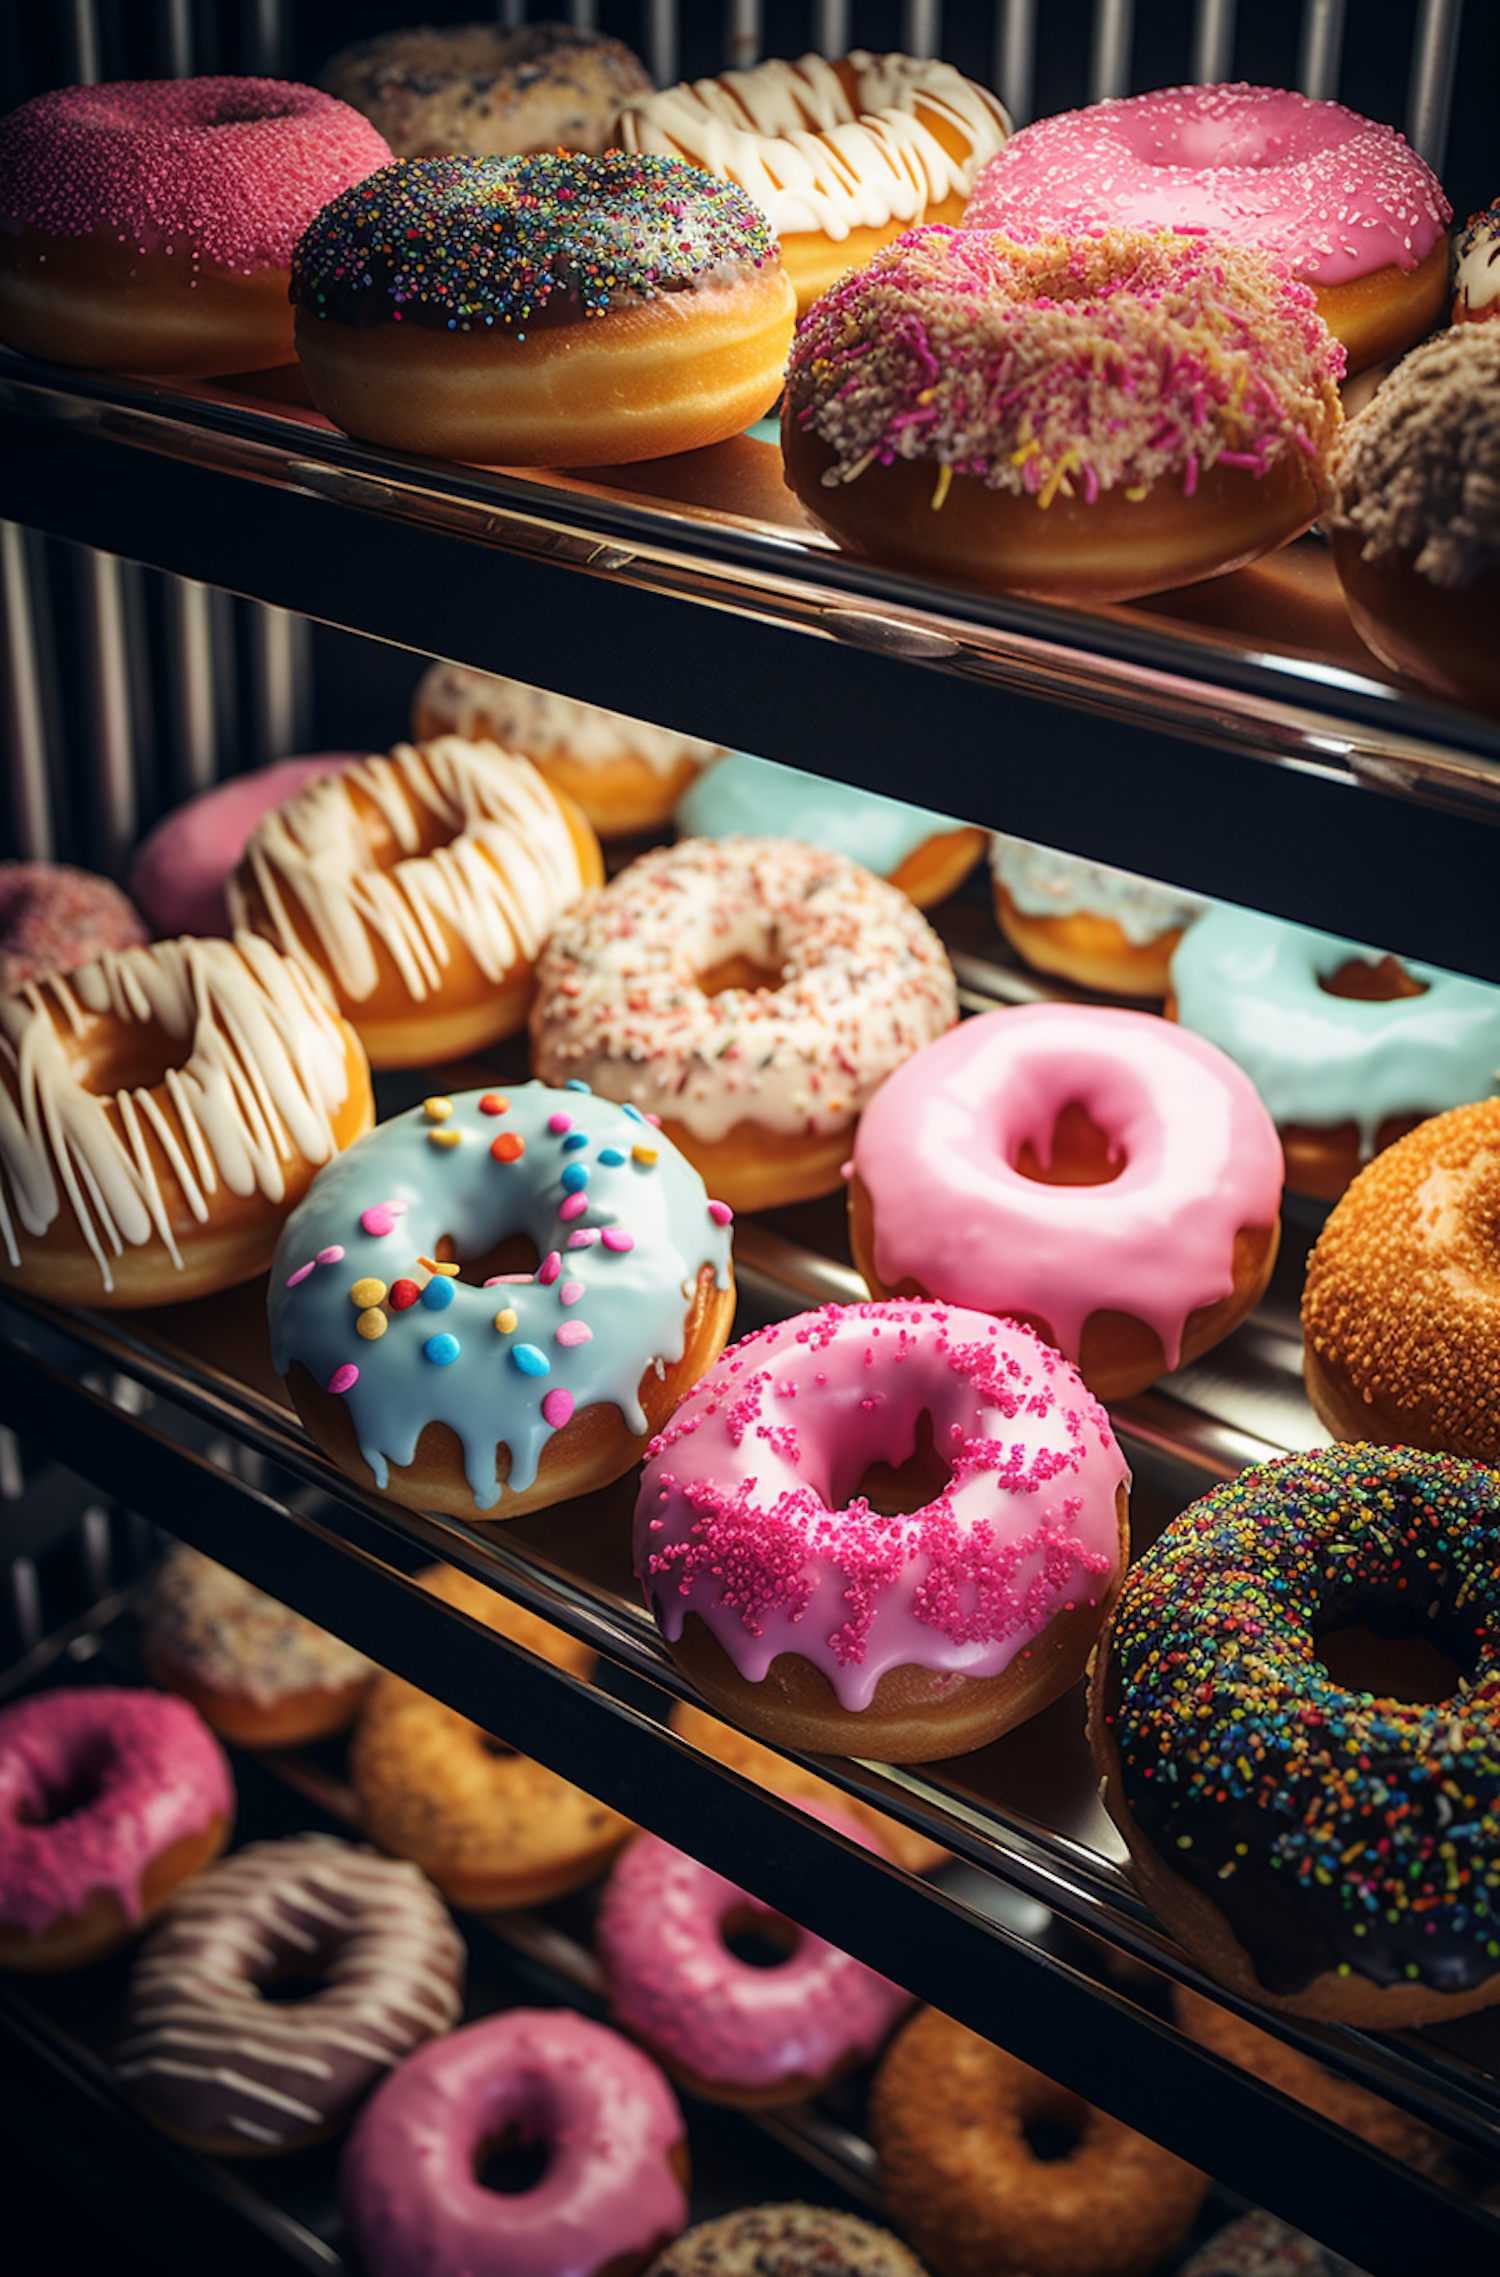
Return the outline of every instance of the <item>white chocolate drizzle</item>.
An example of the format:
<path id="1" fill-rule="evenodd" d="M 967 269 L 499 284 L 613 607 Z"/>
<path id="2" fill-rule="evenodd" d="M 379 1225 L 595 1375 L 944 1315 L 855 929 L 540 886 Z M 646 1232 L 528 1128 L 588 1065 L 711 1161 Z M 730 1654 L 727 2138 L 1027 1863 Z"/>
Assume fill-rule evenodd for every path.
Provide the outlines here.
<path id="1" fill-rule="evenodd" d="M 763 211 L 779 235 L 816 231 L 839 243 L 856 228 L 914 221 L 950 196 L 967 196 L 980 166 L 1004 144 L 1012 123 L 998 98 L 943 62 L 859 50 L 846 59 L 856 81 L 852 100 L 835 65 L 815 54 L 673 87 L 624 108 L 618 129 L 624 147 L 677 157 L 738 184 Z M 955 156 L 916 112 L 934 114 L 967 145 L 968 156 Z"/>
<path id="2" fill-rule="evenodd" d="M 489 743 L 442 736 L 420 747 L 407 744 L 317 781 L 262 819 L 248 841 L 244 862 L 228 890 L 234 923 L 248 921 L 247 875 L 261 898 L 277 945 L 310 971 L 329 970 L 345 1003 L 364 1003 L 380 980 L 377 945 L 386 951 L 413 1003 L 425 1002 L 440 990 L 455 939 L 466 948 L 487 980 L 498 983 L 521 960 L 533 960 L 555 921 L 585 890 L 577 848 L 559 802 L 529 762 Z M 372 803 L 401 854 L 389 869 L 382 868 L 361 821 L 355 793 Z M 322 961 L 310 953 L 296 920 L 299 913 L 315 935 Z M 435 824 L 448 841 L 422 852 Z"/>
<path id="3" fill-rule="evenodd" d="M 69 975 L 48 977 L 0 1001 L 0 1232 L 11 1268 L 20 1266 L 17 1229 L 41 1239 L 69 1206 L 109 1292 L 115 1287 L 109 1259 L 158 1239 L 179 1272 L 183 1261 L 162 1172 L 162 1155 L 195 1223 L 206 1224 L 219 1188 L 244 1199 L 258 1191 L 274 1204 L 285 1198 L 289 1163 L 325 1164 L 337 1150 L 333 1118 L 348 1096 L 346 1044 L 338 1023 L 307 979 L 268 943 L 243 934 L 233 942 L 187 938 L 109 953 Z M 86 1068 L 108 1022 L 159 1027 L 172 1047 L 187 1046 L 181 1064 L 168 1069 L 159 1084 L 100 1092 L 90 1087 Z"/>

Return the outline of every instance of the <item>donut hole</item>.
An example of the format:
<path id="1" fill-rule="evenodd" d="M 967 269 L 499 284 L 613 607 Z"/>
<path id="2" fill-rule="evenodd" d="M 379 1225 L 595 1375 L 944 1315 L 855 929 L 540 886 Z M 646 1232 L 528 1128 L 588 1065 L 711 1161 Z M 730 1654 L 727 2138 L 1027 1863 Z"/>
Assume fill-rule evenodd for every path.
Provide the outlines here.
<path id="1" fill-rule="evenodd" d="M 73 1043 L 70 1053 L 76 1070 L 87 1089 L 101 1096 L 125 1090 L 156 1090 L 170 1073 L 182 1069 L 193 1056 L 194 1042 L 191 1030 L 179 1037 L 172 1036 L 158 1021 L 111 1020 L 83 1043 Z"/>
<path id="2" fill-rule="evenodd" d="M 60 1777 L 43 1781 L 39 1798 L 23 1797 L 13 1816 L 16 1823 L 38 1826 L 51 1826 L 89 1809 L 98 1799 L 104 1789 L 109 1759 L 107 1751 L 98 1747 L 81 1753 L 77 1760 L 64 1766 Z"/>
<path id="3" fill-rule="evenodd" d="M 1127 1155 L 1094 1120 L 1080 1100 L 1067 1101 L 1056 1117 L 1045 1159 L 1030 1136 L 1023 1139 L 1010 1164 L 1018 1174 L 1034 1182 L 1057 1186 L 1105 1185 L 1117 1179 L 1126 1167 Z"/>
<path id="4" fill-rule="evenodd" d="M 802 1933 L 797 1926 L 781 1916 L 747 1904 L 740 1904 L 731 1908 L 719 1921 L 719 1935 L 726 1949 L 737 1962 L 753 1968 L 772 1969 L 782 1966 L 794 1956 L 801 1942 Z"/>
<path id="5" fill-rule="evenodd" d="M 438 1263 L 460 1263 L 459 1279 L 469 1284 L 481 1286 L 501 1276 L 533 1278 L 540 1262 L 540 1254 L 533 1240 L 522 1231 L 508 1235 L 482 1253 L 463 1261 L 457 1260 L 455 1243 L 446 1234 L 437 1245 L 435 1256 Z"/>
<path id="6" fill-rule="evenodd" d="M 782 987 L 785 977 L 783 970 L 748 954 L 734 954 L 696 972 L 694 976 L 695 983 L 703 995 L 711 998 L 734 991 L 775 993 Z"/>
<path id="7" fill-rule="evenodd" d="M 1088 2105 L 1061 2086 L 1038 2079 L 1035 2093 L 1022 2104 L 1019 2116 L 1021 2133 L 1031 2156 L 1041 2164 L 1059 2163 L 1076 2154 L 1082 2142 L 1088 2118 Z"/>
<path id="8" fill-rule="evenodd" d="M 260 1982 L 257 1987 L 261 1999 L 275 2005 L 295 2005 L 318 1996 L 326 1990 L 326 1978 L 309 1970 L 289 1968 Z"/>
<path id="9" fill-rule="evenodd" d="M 913 1452 L 898 1465 L 880 1461 L 867 1466 L 854 1481 L 835 1480 L 828 1499 L 836 1509 L 862 1497 L 874 1513 L 884 1516 L 909 1515 L 927 1507 L 944 1493 L 952 1480 L 951 1468 L 936 1450 L 932 1415 L 924 1409 L 918 1418 Z"/>
<path id="10" fill-rule="evenodd" d="M 529 2192 L 541 2183 L 551 2162 L 550 2145 L 517 2123 L 512 2122 L 497 2134 L 484 2139 L 477 2148 L 474 2161 L 474 2177 L 479 2186 L 501 2195 L 516 2196 Z"/>
<path id="11" fill-rule="evenodd" d="M 1321 991 L 1337 998 L 1367 1002 L 1387 1002 L 1423 995 L 1428 992 L 1426 984 L 1414 977 L 1396 957 L 1386 954 L 1373 963 L 1357 957 L 1348 959 L 1329 975 L 1318 974 L 1318 986 Z"/>
<path id="12" fill-rule="evenodd" d="M 1473 1674 L 1428 1634 L 1412 1628 L 1386 1634 L 1361 1621 L 1350 1621 L 1326 1632 L 1315 1640 L 1316 1658 L 1333 1681 L 1345 1690 L 1412 1705 L 1442 1705 L 1455 1699 L 1466 1674 Z"/>
<path id="13" fill-rule="evenodd" d="M 481 1753 L 486 1757 L 492 1759 L 511 1759 L 518 1753 L 510 1744 L 487 1732 L 478 1732 L 477 1741 Z"/>

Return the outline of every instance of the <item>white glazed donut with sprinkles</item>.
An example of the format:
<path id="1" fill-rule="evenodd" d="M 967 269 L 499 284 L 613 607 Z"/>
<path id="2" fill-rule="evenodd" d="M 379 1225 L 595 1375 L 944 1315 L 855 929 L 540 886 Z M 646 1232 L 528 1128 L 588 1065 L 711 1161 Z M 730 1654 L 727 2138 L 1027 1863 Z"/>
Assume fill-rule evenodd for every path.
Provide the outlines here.
<path id="1" fill-rule="evenodd" d="M 727 1205 L 710 1200 L 700 1177 L 639 1110 L 594 1097 L 582 1082 L 557 1090 L 531 1083 L 429 1100 L 379 1128 L 320 1180 L 287 1225 L 271 1274 L 270 1319 L 275 1363 L 312 1435 L 351 1475 L 408 1506 L 463 1516 L 510 1517 L 606 1483 L 623 1473 L 726 1342 L 734 1306 Z M 505 1270 L 519 1241 L 537 1260 L 529 1270 Z"/>

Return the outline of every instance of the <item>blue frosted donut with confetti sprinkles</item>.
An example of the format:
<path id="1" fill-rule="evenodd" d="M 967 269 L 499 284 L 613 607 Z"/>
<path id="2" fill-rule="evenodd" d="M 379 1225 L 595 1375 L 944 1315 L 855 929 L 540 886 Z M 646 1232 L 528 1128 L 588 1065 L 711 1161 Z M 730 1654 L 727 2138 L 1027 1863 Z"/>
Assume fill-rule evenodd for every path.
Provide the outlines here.
<path id="1" fill-rule="evenodd" d="M 1141 1893 L 1195 1961 L 1237 1994 L 1298 2015 L 1387 2029 L 1450 2019 L 1500 2000 L 1500 1473 L 1450 1455 L 1356 1444 L 1258 1465 L 1191 1505 L 1131 1567 L 1093 1671 L 1090 1728 L 1107 1807 L 1126 1838 Z"/>
<path id="2" fill-rule="evenodd" d="M 271 1274 L 269 1308 L 274 1363 L 313 1437 L 356 1480 L 408 1506 L 464 1517 L 507 1518 L 607 1483 L 625 1471 L 728 1339 L 734 1309 L 729 1210 L 643 1113 L 593 1095 L 585 1084 L 521 1084 L 430 1099 L 379 1127 L 330 1165 L 286 1223 Z"/>

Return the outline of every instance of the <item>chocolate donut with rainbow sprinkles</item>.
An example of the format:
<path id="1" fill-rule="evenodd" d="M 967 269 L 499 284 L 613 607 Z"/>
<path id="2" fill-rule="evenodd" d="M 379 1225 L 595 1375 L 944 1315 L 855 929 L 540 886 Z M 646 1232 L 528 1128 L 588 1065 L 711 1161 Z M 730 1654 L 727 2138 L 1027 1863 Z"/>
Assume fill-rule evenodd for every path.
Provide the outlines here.
<path id="1" fill-rule="evenodd" d="M 319 1181 L 288 1222 L 270 1274 L 273 1360 L 312 1436 L 359 1482 L 414 1508 L 505 1519 L 607 1483 L 627 1469 L 727 1339 L 734 1308 L 727 1205 L 709 1199 L 700 1177 L 638 1110 L 593 1096 L 581 1082 L 556 1090 L 532 1083 L 430 1099 L 381 1126 Z"/>

